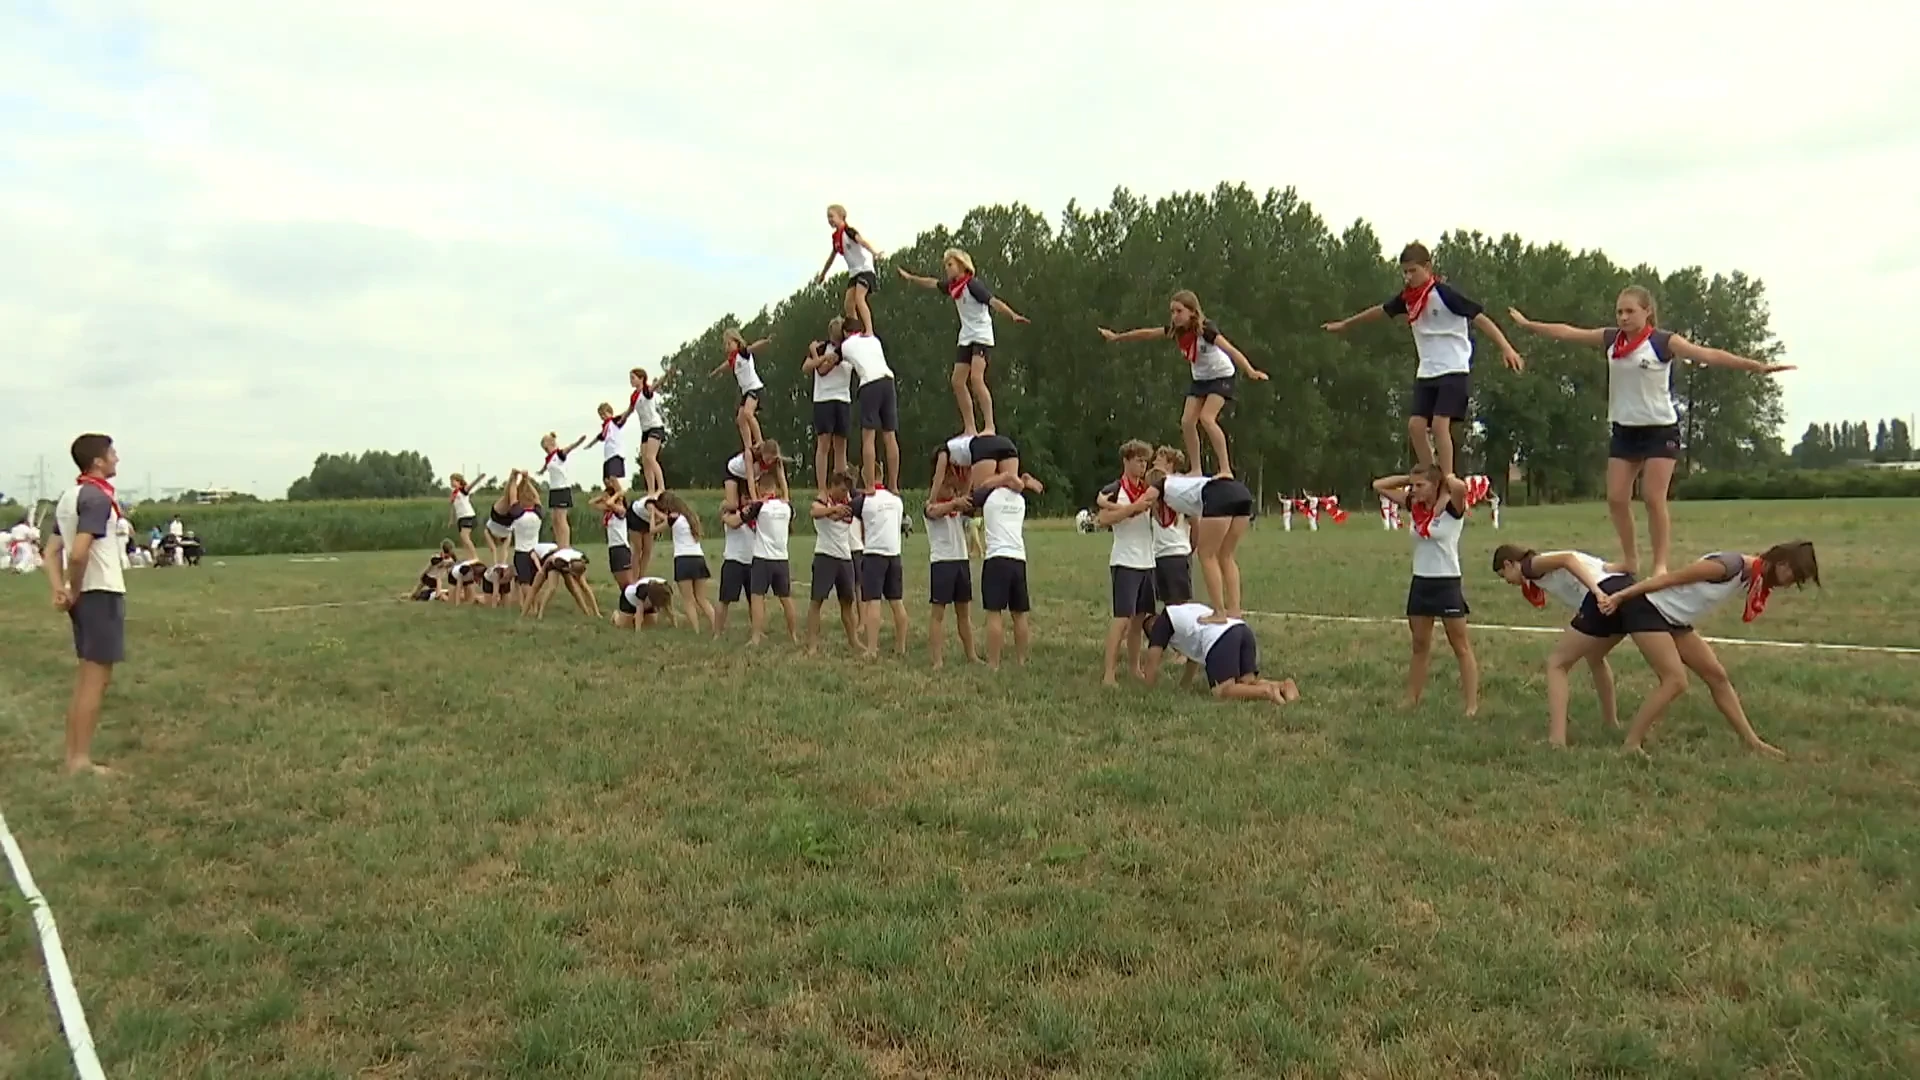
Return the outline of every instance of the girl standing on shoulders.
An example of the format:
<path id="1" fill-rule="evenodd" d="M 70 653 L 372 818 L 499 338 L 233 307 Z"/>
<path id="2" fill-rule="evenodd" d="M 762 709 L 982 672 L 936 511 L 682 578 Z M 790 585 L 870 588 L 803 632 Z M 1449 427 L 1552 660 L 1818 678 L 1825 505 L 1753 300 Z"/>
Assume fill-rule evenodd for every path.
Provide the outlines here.
<path id="1" fill-rule="evenodd" d="M 706 583 L 712 576 L 702 546 L 702 528 L 697 514 L 676 494 L 667 491 L 652 502 L 655 509 L 666 518 L 672 541 L 674 579 L 688 613 L 691 629 L 698 634 L 703 616 L 710 625 L 714 619 L 713 607 L 705 596 Z"/>
<path id="2" fill-rule="evenodd" d="M 816 484 L 824 489 L 833 474 L 846 471 L 848 438 L 853 428 L 852 401 L 852 366 L 842 360 L 832 344 L 824 340 L 810 342 L 802 373 L 812 376 L 812 428 L 815 439 Z"/>
<path id="3" fill-rule="evenodd" d="M 1405 317 L 1417 346 L 1418 366 L 1409 406 L 1409 433 L 1418 465 L 1437 465 L 1443 474 L 1453 476 L 1456 461 L 1451 422 L 1468 420 L 1473 328 L 1498 343 L 1505 366 L 1519 373 L 1525 363 L 1481 305 L 1458 292 L 1435 275 L 1431 251 L 1418 242 L 1405 246 L 1399 260 L 1405 287 L 1398 295 L 1347 318 L 1323 324 L 1323 330 L 1339 334 L 1349 327 L 1382 318 Z"/>
<path id="4" fill-rule="evenodd" d="M 756 411 L 765 385 L 757 372 L 756 353 L 771 343 L 771 338 L 763 338 L 749 344 L 737 330 L 729 328 L 722 335 L 727 349 L 725 359 L 709 374 L 715 376 L 730 369 L 737 381 L 740 395 L 736 413 L 736 428 L 744 450 L 749 450 L 763 440 Z"/>
<path id="5" fill-rule="evenodd" d="M 1623 290 L 1616 301 L 1616 328 L 1588 329 L 1531 320 L 1514 307 L 1508 313 L 1518 327 L 1554 340 L 1600 349 L 1608 364 L 1610 440 L 1607 478 L 1609 511 L 1620 540 L 1625 570 L 1637 572 L 1638 556 L 1632 501 L 1634 481 L 1639 478 L 1648 516 L 1654 577 L 1667 572 L 1671 539 L 1668 493 L 1680 445 L 1680 429 L 1671 391 L 1672 364 L 1676 358 L 1703 365 L 1727 367 L 1764 375 L 1793 370 L 1794 366 L 1766 363 L 1693 343 L 1681 335 L 1657 329 L 1657 308 L 1650 290 L 1636 284 Z"/>
<path id="6" fill-rule="evenodd" d="M 815 284 L 823 283 L 836 258 L 844 259 L 849 277 L 843 304 L 843 316 L 856 317 L 870 330 L 874 325 L 868 298 L 879 286 L 874 264 L 884 254 L 872 246 L 862 234 L 848 223 L 846 209 L 840 203 L 827 207 L 827 221 L 833 230 L 831 251 L 823 267 L 814 280 Z"/>
<path id="7" fill-rule="evenodd" d="M 602 402 L 598 407 L 599 431 L 593 438 L 592 442 L 600 444 L 603 451 L 603 481 L 619 481 L 625 479 L 626 471 L 624 453 L 622 424 L 611 404 Z"/>
<path id="8" fill-rule="evenodd" d="M 555 433 L 550 432 L 541 439 L 541 445 L 546 454 L 541 471 L 545 475 L 548 488 L 547 502 L 548 514 L 556 542 L 563 546 L 570 543 L 569 513 L 573 504 L 573 491 L 567 468 L 567 456 L 587 441 L 584 435 L 566 447 L 560 447 Z"/>
<path id="9" fill-rule="evenodd" d="M 1632 582 L 1631 575 L 1613 573 L 1600 558 L 1578 551 L 1539 552 L 1516 544 L 1502 544 L 1493 551 L 1492 569 L 1502 580 L 1521 589 L 1529 604 L 1543 609 L 1550 597 L 1575 610 L 1574 617 L 1553 648 L 1546 662 L 1546 681 L 1549 710 L 1549 745 L 1565 747 L 1570 694 L 1569 675 L 1574 665 L 1584 660 L 1589 667 L 1603 716 L 1609 726 L 1618 727 L 1614 676 L 1606 657 L 1626 633 L 1617 617 L 1602 613 L 1597 602 Z"/>
<path id="10" fill-rule="evenodd" d="M 943 279 L 915 275 L 901 267 L 898 272 L 903 280 L 923 288 L 944 290 L 955 303 L 960 323 L 958 345 L 950 382 L 963 424 L 963 434 L 970 436 L 977 433 L 993 434 L 995 427 L 992 399 L 986 384 L 986 374 L 995 340 L 992 315 L 997 311 L 1020 325 L 1030 321 L 993 294 L 987 284 L 976 276 L 972 256 L 959 248 L 950 248 L 943 254 Z M 975 404 L 979 405 L 980 425 L 976 427 Z"/>
<path id="11" fill-rule="evenodd" d="M 652 383 L 643 367 L 630 369 L 630 383 L 632 391 L 628 408 L 618 419 L 623 427 L 630 418 L 637 419 L 641 430 L 640 455 L 643 487 L 648 494 L 656 494 L 665 489 L 663 471 L 658 460 L 658 454 L 666 436 L 656 399 L 657 394 L 671 380 L 665 375 L 659 383 Z"/>
<path id="12" fill-rule="evenodd" d="M 470 561 L 478 558 L 470 533 L 478 520 L 470 496 L 471 491 L 483 485 L 487 478 L 483 474 L 470 485 L 459 472 L 450 475 L 450 522 L 458 531 L 459 541 L 464 559 Z"/>
<path id="13" fill-rule="evenodd" d="M 1229 477 L 1207 477 L 1191 474 L 1172 475 L 1156 469 L 1147 473 L 1148 499 L 1193 520 L 1193 536 L 1213 612 L 1205 617 L 1222 623 L 1230 618 L 1244 618 L 1241 596 L 1241 579 L 1236 549 L 1250 527 L 1255 498 L 1244 483 Z"/>
<path id="14" fill-rule="evenodd" d="M 1269 375 L 1253 367 L 1250 362 L 1204 315 L 1195 292 L 1180 289 L 1171 299 L 1168 324 L 1117 333 L 1103 326 L 1098 330 L 1107 343 L 1172 339 L 1191 367 L 1191 381 L 1181 419 L 1181 425 L 1186 452 L 1196 472 L 1201 468 L 1200 430 L 1204 430 L 1214 453 L 1218 477 L 1229 477 L 1232 472 L 1226 436 L 1218 421 L 1219 414 L 1235 396 L 1235 370 L 1254 381 L 1266 381 Z"/>
<path id="15" fill-rule="evenodd" d="M 610 570 L 619 586 L 623 588 L 628 585 L 638 576 L 633 567 L 633 554 L 630 542 L 630 528 L 628 516 L 628 505 L 616 478 L 608 477 L 603 482 L 603 489 L 593 497 L 589 505 L 601 511 L 608 549 L 607 556 Z"/>
<path id="16" fill-rule="evenodd" d="M 1410 475 L 1394 475 L 1374 481 L 1375 492 L 1408 509 L 1413 541 L 1413 572 L 1406 608 L 1413 653 L 1408 669 L 1406 707 L 1418 706 L 1427 679 L 1435 618 L 1439 619 L 1459 665 L 1464 712 L 1470 718 L 1478 714 L 1478 668 L 1469 637 L 1467 618 L 1470 612 L 1462 591 L 1458 549 L 1466 514 L 1466 485 L 1458 478 L 1444 473 L 1436 466 L 1418 465 Z"/>
<path id="17" fill-rule="evenodd" d="M 1774 587 L 1820 585 L 1816 552 L 1810 540 L 1776 544 L 1761 554 L 1715 553 L 1675 570 L 1630 585 L 1599 602 L 1602 612 L 1620 614 L 1624 622 L 1655 615 L 1665 624 L 1681 661 L 1708 684 L 1714 703 L 1750 750 L 1782 759 L 1786 754 L 1761 740 L 1748 721 L 1736 690 L 1710 644 L 1694 631 L 1694 623 L 1735 595 L 1744 597 L 1743 621 L 1752 622 L 1762 615 Z M 1675 687 L 1664 679 L 1634 717 L 1626 739 L 1626 749 L 1640 751 L 1646 736 L 1685 687 L 1684 679 Z"/>

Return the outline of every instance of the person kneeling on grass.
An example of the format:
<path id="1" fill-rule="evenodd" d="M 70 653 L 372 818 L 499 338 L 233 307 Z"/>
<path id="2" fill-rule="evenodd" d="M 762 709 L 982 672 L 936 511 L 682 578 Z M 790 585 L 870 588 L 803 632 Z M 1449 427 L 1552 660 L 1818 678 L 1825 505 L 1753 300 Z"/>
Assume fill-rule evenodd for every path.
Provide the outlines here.
<path id="1" fill-rule="evenodd" d="M 1257 643 L 1250 626 L 1241 620 L 1230 618 L 1223 622 L 1207 622 L 1214 610 L 1200 602 L 1170 605 L 1154 618 L 1148 628 L 1145 682 L 1148 687 L 1155 685 L 1166 650 L 1171 647 L 1183 657 L 1182 687 L 1190 683 L 1195 667 L 1204 668 L 1213 697 L 1223 700 L 1268 701 L 1285 706 L 1301 697 L 1294 681 L 1261 679 L 1259 672 Z"/>
<path id="2" fill-rule="evenodd" d="M 655 577 L 644 577 L 622 589 L 617 610 L 612 620 L 616 627 L 624 629 L 637 629 L 642 626 L 653 628 L 656 624 L 656 615 L 665 614 L 669 627 L 678 625 L 672 607 L 672 589 L 665 580 Z"/>
<path id="3" fill-rule="evenodd" d="M 456 561 L 451 541 L 443 541 L 441 549 L 430 557 L 428 564 L 419 576 L 416 586 L 402 597 L 417 601 L 432 601 L 440 596 L 441 576 L 445 568 L 453 565 Z"/>
<path id="4" fill-rule="evenodd" d="M 539 558 L 537 574 L 531 588 L 524 614 L 531 614 L 537 619 L 542 619 L 556 582 L 563 583 L 579 610 L 597 620 L 603 616 L 596 599 L 584 580 L 587 567 L 587 556 L 571 547 L 556 547 Z"/>
<path id="5" fill-rule="evenodd" d="M 445 598 L 455 604 L 478 603 L 477 589 L 481 580 L 484 565 L 479 559 L 469 559 L 455 564 L 447 569 Z"/>
<path id="6" fill-rule="evenodd" d="M 512 568 L 506 563 L 498 563 L 483 572 L 480 578 L 481 595 L 477 602 L 483 606 L 503 606 L 512 592 L 514 581 Z"/>

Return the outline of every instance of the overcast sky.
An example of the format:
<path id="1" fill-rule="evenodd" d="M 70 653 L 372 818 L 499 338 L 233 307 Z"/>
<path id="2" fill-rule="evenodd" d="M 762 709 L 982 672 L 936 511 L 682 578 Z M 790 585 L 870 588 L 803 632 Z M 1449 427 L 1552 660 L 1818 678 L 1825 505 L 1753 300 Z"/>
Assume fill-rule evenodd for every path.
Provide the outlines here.
<path id="1" fill-rule="evenodd" d="M 123 486 L 229 486 L 277 496 L 320 452 L 418 448 L 445 471 L 535 463 L 540 431 L 587 431 L 595 403 L 622 394 L 626 367 L 656 361 L 726 311 L 750 314 L 808 281 L 827 251 L 823 205 L 839 200 L 883 250 L 983 203 L 1019 200 L 1052 217 L 1072 198 L 1100 205 L 1119 184 L 1149 197 L 1236 180 L 1258 189 L 1294 185 L 1336 228 L 1363 216 L 1392 244 L 1464 227 L 1605 250 L 1617 263 L 1748 271 L 1767 283 L 1776 331 L 1802 370 L 1785 376 L 1789 445 L 1810 419 L 1874 418 L 1920 410 L 1920 366 L 1905 351 L 1920 285 L 1920 85 L 1900 5 L 1832 2 L 1779 18 L 1729 3 L 1566 5 L 1531 2 L 1162 3 L 974 0 L 957 5 L 477 0 L 0 0 L 0 491 L 19 492 L 39 453 L 57 482 L 70 476 L 65 447 L 83 429 L 113 433 L 125 456 Z"/>

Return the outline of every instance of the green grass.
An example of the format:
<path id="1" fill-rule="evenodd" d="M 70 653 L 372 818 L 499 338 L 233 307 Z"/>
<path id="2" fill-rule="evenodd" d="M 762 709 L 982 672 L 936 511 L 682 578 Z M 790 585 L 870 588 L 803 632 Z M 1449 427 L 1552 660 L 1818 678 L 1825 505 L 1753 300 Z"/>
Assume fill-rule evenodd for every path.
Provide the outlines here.
<path id="1" fill-rule="evenodd" d="M 113 689 L 98 749 L 131 777 L 71 783 L 56 770 L 70 646 L 39 581 L 1 581 L 0 801 L 55 909 L 109 1074 L 124 1077 L 865 1077 L 1910 1076 L 1920 1073 L 1920 725 L 1920 658 L 1721 647 L 1760 733 L 1793 755 L 1784 765 L 1745 755 L 1697 686 L 1674 708 L 1645 761 L 1627 758 L 1577 689 L 1570 751 L 1543 747 L 1542 636 L 1480 631 L 1483 715 L 1461 718 L 1451 658 L 1440 656 L 1424 707 L 1399 711 L 1404 628 L 1257 619 L 1267 670 L 1297 677 L 1307 698 L 1288 710 L 1098 685 L 1107 539 L 1033 529 L 1037 651 L 1029 670 L 926 672 L 922 652 L 873 664 L 588 624 L 559 599 L 539 626 L 498 612 L 398 603 L 256 615 L 261 606 L 386 598 L 407 587 L 421 559 L 409 552 L 306 565 L 272 557 L 132 576 L 131 659 Z M 1710 632 L 1916 646 L 1915 502 L 1680 506 L 1680 553 L 1814 536 L 1829 587 L 1781 596 L 1753 627 L 1723 611 Z M 1242 554 L 1251 608 L 1394 616 L 1404 599 L 1407 542 L 1361 517 L 1318 536 L 1263 527 Z M 33 1080 L 71 1075 L 26 912 L 9 888 L 0 904 L 0 1075 Z M 1515 510 L 1497 535 L 1478 516 L 1463 552 L 1477 620 L 1553 624 L 1483 569 L 1495 540 L 1611 548 L 1603 509 Z M 1616 658 L 1625 710 L 1651 687 L 1643 664 L 1626 649 Z"/>

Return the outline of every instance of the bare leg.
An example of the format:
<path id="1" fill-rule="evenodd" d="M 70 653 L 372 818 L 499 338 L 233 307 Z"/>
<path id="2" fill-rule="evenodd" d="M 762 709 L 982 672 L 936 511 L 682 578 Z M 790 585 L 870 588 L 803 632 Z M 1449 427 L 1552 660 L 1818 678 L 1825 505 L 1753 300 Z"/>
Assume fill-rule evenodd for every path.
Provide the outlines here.
<path id="1" fill-rule="evenodd" d="M 1218 613 L 1225 611 L 1224 569 L 1221 552 L 1231 521 L 1223 518 L 1202 518 L 1193 521 L 1193 537 L 1195 549 L 1199 559 L 1210 606 Z"/>
<path id="2" fill-rule="evenodd" d="M 821 435 L 816 438 L 815 454 L 816 478 L 817 487 L 824 490 L 827 486 L 827 477 L 831 454 L 831 446 L 833 437 L 829 435 Z"/>
<path id="3" fill-rule="evenodd" d="M 1433 461 L 1433 450 L 1429 434 L 1429 426 L 1427 418 L 1414 416 L 1408 420 L 1409 437 L 1417 464 L 1422 466 L 1431 465 Z"/>
<path id="4" fill-rule="evenodd" d="M 811 601 L 806 622 L 807 634 L 807 651 L 809 656 L 817 655 L 821 628 L 824 600 L 816 599 Z"/>
<path id="5" fill-rule="evenodd" d="M 1749 749 L 1775 759 L 1785 760 L 1786 754 L 1762 740 L 1751 726 L 1738 695 L 1727 673 L 1709 644 L 1697 632 L 1674 636 L 1674 642 L 1683 663 L 1707 684 L 1715 705 Z"/>
<path id="6" fill-rule="evenodd" d="M 1004 636 L 1004 612 L 989 611 L 985 617 L 987 639 L 986 644 L 987 663 L 991 669 L 997 671 L 1000 667 Z"/>
<path id="7" fill-rule="evenodd" d="M 1453 424 L 1452 418 L 1437 416 L 1433 418 L 1432 430 L 1437 462 L 1444 474 L 1454 476 L 1455 460 L 1455 449 L 1452 432 Z"/>
<path id="8" fill-rule="evenodd" d="M 978 433 L 975 418 L 974 401 L 970 391 L 967 366 L 956 364 L 951 369 L 950 385 L 963 426 L 963 435 L 972 436 Z"/>
<path id="9" fill-rule="evenodd" d="M 1030 640 L 1029 614 L 1025 612 L 1012 613 L 1013 635 L 1015 644 L 1016 662 L 1023 669 L 1028 663 Z"/>
<path id="10" fill-rule="evenodd" d="M 845 471 L 848 466 L 848 438 L 843 435 L 831 436 L 832 443 L 834 467 L 836 471 Z"/>
<path id="11" fill-rule="evenodd" d="M 1143 641 L 1146 622 L 1150 615 L 1140 615 L 1129 621 L 1127 637 L 1130 670 L 1135 678 L 1145 680 L 1145 671 L 1143 661 Z"/>
<path id="12" fill-rule="evenodd" d="M 1468 622 L 1465 618 L 1448 618 L 1443 620 L 1444 633 L 1455 655 L 1460 670 L 1463 705 L 1465 715 L 1470 718 L 1477 716 L 1478 704 L 1479 674 L 1476 658 L 1471 647 Z"/>
<path id="13" fill-rule="evenodd" d="M 970 603 L 962 602 L 954 605 L 957 635 L 960 639 L 967 662 L 970 664 L 979 662 L 979 658 L 975 645 L 970 617 Z"/>
<path id="14" fill-rule="evenodd" d="M 1429 666 L 1434 618 L 1430 616 L 1410 616 L 1408 620 L 1411 636 L 1412 653 L 1408 667 L 1407 690 L 1405 705 L 1409 708 L 1417 706 L 1423 693 Z"/>
<path id="15" fill-rule="evenodd" d="M 1244 618 L 1244 610 L 1242 606 L 1241 577 L 1237 561 L 1237 547 L 1250 528 L 1251 518 L 1236 517 L 1229 520 L 1219 551 L 1219 560 L 1223 599 L 1227 615 L 1236 618 Z"/>
<path id="16" fill-rule="evenodd" d="M 1106 638 L 1102 682 L 1104 686 L 1118 687 L 1116 675 L 1119 651 L 1123 639 L 1128 636 L 1128 632 L 1133 622 L 1132 617 L 1116 617 L 1111 620 Z"/>
<path id="17" fill-rule="evenodd" d="M 1190 467 L 1198 471 L 1203 467 L 1200 455 L 1199 420 L 1203 399 L 1188 397 L 1184 402 L 1181 420 L 1183 443 Z"/>
<path id="18" fill-rule="evenodd" d="M 789 639 L 793 644 L 798 645 L 800 641 L 796 606 L 790 596 L 780 598 L 784 616 L 785 624 Z"/>
<path id="19" fill-rule="evenodd" d="M 880 600 L 870 599 L 863 602 L 861 620 L 864 640 L 862 648 L 863 655 L 870 659 L 876 656 L 879 636 L 879 614 Z"/>
<path id="20" fill-rule="evenodd" d="M 1217 469 L 1214 475 L 1222 477 L 1231 476 L 1232 472 L 1226 434 L 1217 419 L 1227 400 L 1219 395 L 1209 395 L 1202 405 L 1198 419 L 1199 427 L 1204 430 L 1215 455 Z"/>
<path id="21" fill-rule="evenodd" d="M 877 335 L 877 328 L 872 316 L 868 300 L 868 291 L 865 285 L 854 286 L 852 293 L 853 301 L 857 315 L 868 333 Z"/>
<path id="22" fill-rule="evenodd" d="M 112 665 L 83 661 L 79 662 L 66 721 L 65 768 L 68 774 L 108 773 L 107 769 L 91 762 L 91 744 L 97 727 L 105 693 L 112 678 Z"/>
<path id="23" fill-rule="evenodd" d="M 871 489 L 879 477 L 875 453 L 877 430 L 863 427 L 862 434 L 862 476 L 867 487 Z"/>
<path id="24" fill-rule="evenodd" d="M 896 640 L 895 651 L 896 655 L 903 657 L 907 655 L 909 644 L 910 625 L 907 610 L 903 600 L 888 601 L 892 613 Z"/>
<path id="25" fill-rule="evenodd" d="M 981 434 L 993 434 L 996 428 L 993 401 L 986 383 L 988 360 L 977 356 L 971 362 L 969 374 L 969 383 L 973 400 L 979 408 L 981 417 Z"/>
<path id="26" fill-rule="evenodd" d="M 1629 751 L 1641 751 L 1646 737 L 1671 704 L 1683 694 L 1687 685 L 1686 671 L 1675 642 L 1676 635 L 1664 632 L 1647 632 L 1631 635 L 1635 645 L 1659 679 L 1659 684 L 1647 697 L 1632 720 L 1624 745 Z"/>
<path id="27" fill-rule="evenodd" d="M 660 442 L 652 438 L 643 442 L 642 446 L 644 479 L 647 492 L 655 496 L 665 490 L 663 469 L 658 460 Z"/>
<path id="28" fill-rule="evenodd" d="M 458 530 L 460 546 L 465 559 L 470 561 L 478 558 L 471 536 L 471 528 L 463 527 Z"/>
<path id="29" fill-rule="evenodd" d="M 885 447 L 887 456 L 887 485 L 889 490 L 898 492 L 899 488 L 899 471 L 900 467 L 898 437 L 896 432 L 884 432 Z"/>
<path id="30" fill-rule="evenodd" d="M 1555 747 L 1565 747 L 1566 740 L 1570 690 L 1568 676 L 1572 666 L 1588 655 L 1587 642 L 1596 641 L 1570 628 L 1563 631 L 1546 661 L 1545 673 L 1549 716 L 1548 742 Z"/>
<path id="31" fill-rule="evenodd" d="M 679 589 L 682 599 L 682 604 L 687 611 L 691 630 L 696 633 L 700 632 L 701 620 L 701 602 L 698 596 L 697 588 L 698 582 L 691 580 L 679 582 Z"/>
<path id="32" fill-rule="evenodd" d="M 843 597 L 839 602 L 841 623 L 849 651 L 857 653 L 860 649 L 857 633 L 859 626 L 859 617 L 854 602 Z"/>
<path id="33" fill-rule="evenodd" d="M 1631 499 L 1634 481 L 1640 470 L 1641 463 L 1614 458 L 1608 460 L 1607 483 L 1608 509 L 1619 540 L 1623 567 L 1628 573 L 1636 573 L 1638 565 L 1637 539 Z"/>
<path id="34" fill-rule="evenodd" d="M 566 509 L 549 509 L 549 519 L 555 540 L 560 547 L 570 547 L 570 523 L 569 519 L 570 511 Z"/>
<path id="35" fill-rule="evenodd" d="M 748 600 L 751 632 L 748 645 L 753 646 L 760 644 L 764 637 L 766 614 L 765 596 L 761 594 L 753 594 Z"/>
<path id="36" fill-rule="evenodd" d="M 715 608 L 713 602 L 706 597 L 706 579 L 698 579 L 693 582 L 694 602 L 690 610 L 704 616 L 710 625 L 714 624 L 715 614 Z M 697 633 L 699 624 L 697 618 L 690 614 L 690 618 L 694 618 L 693 628 Z"/>
<path id="37" fill-rule="evenodd" d="M 1234 680 L 1222 683 L 1214 687 L 1211 692 L 1215 698 L 1225 700 L 1285 702 L 1266 684 L 1256 678 L 1250 681 Z"/>
<path id="38" fill-rule="evenodd" d="M 1604 648 L 1588 657 L 1594 688 L 1599 702 L 1603 718 L 1610 727 L 1618 728 L 1620 724 L 1617 712 L 1617 699 L 1613 672 L 1606 656 L 1621 639 L 1617 636 L 1606 640 Z"/>
<path id="39" fill-rule="evenodd" d="M 944 605 L 931 603 L 928 622 L 928 644 L 932 670 L 941 670 L 944 665 Z"/>
<path id="40" fill-rule="evenodd" d="M 1652 575 L 1667 573 L 1671 542 L 1671 523 L 1668 501 L 1669 489 L 1676 462 L 1669 458 L 1652 458 L 1644 463 L 1641 479 L 1641 491 L 1648 513 L 1650 542 L 1653 558 Z"/>

